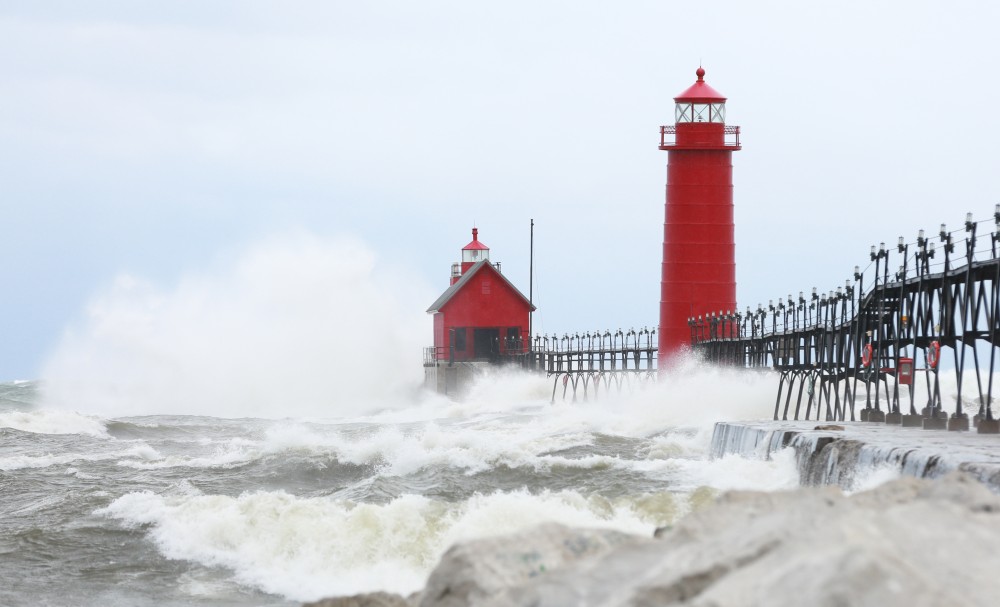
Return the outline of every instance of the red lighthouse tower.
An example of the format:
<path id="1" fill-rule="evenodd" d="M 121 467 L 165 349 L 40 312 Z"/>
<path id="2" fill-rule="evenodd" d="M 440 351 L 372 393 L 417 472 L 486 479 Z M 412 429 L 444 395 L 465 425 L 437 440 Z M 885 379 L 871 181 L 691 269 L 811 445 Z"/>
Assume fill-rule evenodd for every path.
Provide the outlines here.
<path id="1" fill-rule="evenodd" d="M 697 81 L 675 98 L 675 126 L 661 126 L 660 150 L 668 151 L 660 314 L 658 337 L 660 368 L 664 368 L 691 340 L 689 318 L 720 313 L 727 314 L 736 309 L 735 250 L 731 153 L 741 149 L 738 127 L 725 125 L 726 98 L 704 81 L 705 71 L 700 66 L 696 72 Z"/>

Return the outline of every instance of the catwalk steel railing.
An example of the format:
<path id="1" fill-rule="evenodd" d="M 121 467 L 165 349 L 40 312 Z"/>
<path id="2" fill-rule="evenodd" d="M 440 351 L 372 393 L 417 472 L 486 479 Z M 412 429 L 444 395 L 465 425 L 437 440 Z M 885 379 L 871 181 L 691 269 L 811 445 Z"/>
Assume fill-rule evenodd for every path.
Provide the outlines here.
<path id="1" fill-rule="evenodd" d="M 937 235 L 941 248 L 921 230 L 914 244 L 900 237 L 894 253 L 883 244 L 870 250 L 870 264 L 863 270 L 856 265 L 853 280 L 827 293 L 800 294 L 740 312 L 722 311 L 689 319 L 693 349 L 709 361 L 753 367 L 773 367 L 780 375 L 773 419 L 797 419 L 856 420 L 856 404 L 864 403 L 857 417 L 864 421 L 875 421 L 934 429 L 969 430 L 969 408 L 975 411 L 972 421 L 981 433 L 1000 433 L 993 402 L 994 376 L 1000 345 L 1000 204 L 990 220 L 977 222 L 968 213 L 964 227 L 964 251 L 956 250 L 963 232 L 949 232 L 943 223 Z M 947 401 L 942 398 L 942 379 L 954 380 L 954 392 Z M 988 237 L 977 237 L 978 227 L 987 222 L 994 229 Z M 891 256 L 900 256 L 899 270 L 889 271 Z M 966 384 L 969 372 L 975 376 L 971 399 Z"/>
<path id="2" fill-rule="evenodd" d="M 540 334 L 531 340 L 530 348 L 526 348 L 527 344 L 508 343 L 506 360 L 529 370 L 545 373 L 547 377 L 553 377 L 552 402 L 556 398 L 561 381 L 563 398 L 598 397 L 601 391 L 617 390 L 655 380 L 657 347 L 655 329 L 643 328 L 639 330 L 599 331 L 549 336 Z"/>

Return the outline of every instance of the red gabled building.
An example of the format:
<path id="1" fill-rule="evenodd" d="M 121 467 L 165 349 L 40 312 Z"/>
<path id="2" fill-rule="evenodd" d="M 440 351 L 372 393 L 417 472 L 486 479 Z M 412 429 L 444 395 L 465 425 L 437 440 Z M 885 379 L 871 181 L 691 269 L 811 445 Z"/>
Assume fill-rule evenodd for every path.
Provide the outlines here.
<path id="1" fill-rule="evenodd" d="M 478 240 L 478 228 L 472 228 L 472 242 L 463 248 L 461 262 L 452 265 L 451 285 L 426 311 L 434 316 L 434 359 L 459 361 L 490 360 L 503 354 L 524 351 L 529 329 L 529 313 L 535 309 L 531 302 L 500 272 L 500 264 L 490 263 L 489 248 Z"/>

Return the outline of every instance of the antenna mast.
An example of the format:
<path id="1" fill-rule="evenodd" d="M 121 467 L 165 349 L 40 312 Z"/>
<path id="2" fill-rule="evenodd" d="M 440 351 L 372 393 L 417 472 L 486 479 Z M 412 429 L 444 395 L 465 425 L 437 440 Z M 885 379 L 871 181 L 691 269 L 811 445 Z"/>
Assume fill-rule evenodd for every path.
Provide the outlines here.
<path id="1" fill-rule="evenodd" d="M 533 242 L 534 222 L 532 217 L 530 225 L 530 238 L 529 261 L 529 315 L 528 350 L 531 351 L 532 345 L 533 325 L 532 327 L 533 307 Z"/>

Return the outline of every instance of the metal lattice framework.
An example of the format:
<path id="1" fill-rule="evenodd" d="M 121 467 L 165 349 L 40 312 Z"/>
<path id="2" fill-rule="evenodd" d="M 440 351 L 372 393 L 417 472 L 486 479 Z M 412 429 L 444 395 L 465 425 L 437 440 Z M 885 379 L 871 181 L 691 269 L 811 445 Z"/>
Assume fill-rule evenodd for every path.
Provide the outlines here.
<path id="1" fill-rule="evenodd" d="M 549 336 L 539 335 L 534 338 L 530 348 L 526 352 L 507 357 L 526 369 L 546 373 L 546 377 L 553 377 L 552 401 L 554 402 L 561 382 L 563 400 L 571 395 L 574 401 L 580 396 L 585 399 L 599 396 L 602 391 L 618 390 L 654 381 L 656 374 L 656 329 L 643 328 L 639 330 L 600 331 Z M 507 352 L 519 352 L 525 349 L 522 343 L 507 343 Z"/>
<path id="2" fill-rule="evenodd" d="M 996 207 L 987 246 L 977 249 L 979 223 L 967 215 L 964 230 L 964 255 L 956 254 L 956 237 L 943 223 L 938 235 L 941 249 L 921 231 L 914 246 L 901 237 L 894 253 L 902 258 L 898 271 L 889 274 L 890 251 L 883 244 L 870 250 L 871 265 L 863 271 L 856 265 L 853 280 L 829 293 L 793 296 L 742 313 L 729 311 L 689 319 L 693 349 L 709 361 L 751 367 L 773 367 L 780 375 L 773 419 L 797 419 L 856 420 L 856 404 L 864 404 L 858 416 L 861 420 L 956 430 L 969 430 L 968 407 L 976 410 L 973 420 L 981 433 L 1000 432 L 993 408 L 993 376 L 998 356 L 1000 321 L 1000 204 Z M 958 393 L 951 403 L 942 400 L 941 379 L 944 374 L 953 374 Z M 968 370 L 975 373 L 975 393 L 971 396 L 962 392 Z M 863 275 L 872 268 L 871 283 L 867 286 Z"/>

